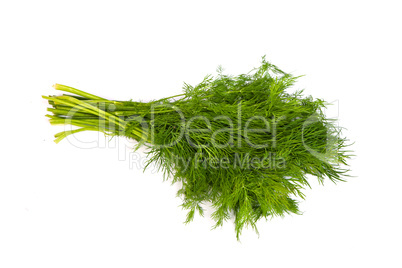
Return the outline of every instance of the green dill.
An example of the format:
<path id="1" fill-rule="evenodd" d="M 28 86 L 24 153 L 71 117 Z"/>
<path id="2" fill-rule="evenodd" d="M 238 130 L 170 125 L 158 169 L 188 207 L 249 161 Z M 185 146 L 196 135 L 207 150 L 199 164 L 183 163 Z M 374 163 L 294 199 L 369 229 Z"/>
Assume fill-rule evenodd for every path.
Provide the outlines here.
<path id="1" fill-rule="evenodd" d="M 148 102 L 108 100 L 67 86 L 56 84 L 55 89 L 70 93 L 57 96 L 44 96 L 52 107 L 48 109 L 51 124 L 66 124 L 76 126 L 74 130 L 64 131 L 55 135 L 55 142 L 59 142 L 69 135 L 82 131 L 98 131 L 113 136 L 124 136 L 138 141 L 137 148 L 144 145 L 149 149 L 147 165 L 156 164 L 166 179 L 171 178 L 173 182 L 181 182 L 182 187 L 177 193 L 183 199 L 182 207 L 188 210 L 186 224 L 192 220 L 197 211 L 202 216 L 205 203 L 211 203 L 214 210 L 212 217 L 215 221 L 213 228 L 220 227 L 226 220 L 233 219 L 238 240 L 244 227 L 251 227 L 258 233 L 256 224 L 259 219 L 300 213 L 297 198 L 304 199 L 303 188 L 310 187 L 307 176 L 312 175 L 322 184 L 325 178 L 335 182 L 344 180 L 347 170 L 342 167 L 349 157 L 345 138 L 341 137 L 341 130 L 333 119 L 326 118 L 323 112 L 327 104 L 324 100 L 303 96 L 303 91 L 287 92 L 288 88 L 294 85 L 298 78 L 281 70 L 263 57 L 260 66 L 248 73 L 235 76 L 226 75 L 220 66 L 216 77 L 207 75 L 200 84 L 193 86 L 184 83 L 183 94 Z"/>

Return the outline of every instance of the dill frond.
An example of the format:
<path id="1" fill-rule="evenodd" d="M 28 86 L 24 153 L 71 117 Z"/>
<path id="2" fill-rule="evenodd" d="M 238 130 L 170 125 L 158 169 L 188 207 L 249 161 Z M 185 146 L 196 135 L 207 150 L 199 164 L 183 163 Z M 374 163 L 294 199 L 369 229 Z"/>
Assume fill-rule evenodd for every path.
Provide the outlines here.
<path id="1" fill-rule="evenodd" d="M 347 149 L 347 139 L 342 137 L 340 129 L 332 119 L 326 118 L 323 112 L 326 104 L 323 100 L 302 95 L 301 90 L 293 93 L 285 91 L 296 83 L 298 78 L 282 71 L 263 57 L 261 65 L 248 73 L 234 76 L 224 74 L 220 65 L 216 78 L 208 74 L 199 84 L 194 86 L 184 83 L 182 94 L 146 103 L 142 102 L 108 100 L 67 86 L 56 84 L 55 89 L 70 93 L 59 96 L 44 96 L 52 107 L 48 109 L 51 124 L 67 124 L 78 126 L 77 130 L 61 132 L 55 135 L 57 143 L 72 134 L 82 131 L 99 131 L 112 136 L 124 136 L 138 141 L 137 149 L 141 146 L 149 146 L 147 166 L 155 163 L 163 173 L 165 179 L 171 178 L 173 182 L 181 182 L 182 187 L 177 194 L 183 198 L 182 207 L 188 210 L 186 224 L 193 219 L 196 212 L 203 216 L 203 205 L 210 202 L 214 209 L 212 216 L 216 223 L 214 229 L 230 219 L 234 220 L 236 235 L 238 239 L 244 227 L 251 227 L 258 233 L 256 225 L 258 220 L 299 212 L 297 198 L 304 199 L 303 188 L 310 187 L 307 175 L 314 175 L 321 184 L 326 178 L 334 182 L 343 181 L 347 174 L 345 166 L 350 155 Z"/>

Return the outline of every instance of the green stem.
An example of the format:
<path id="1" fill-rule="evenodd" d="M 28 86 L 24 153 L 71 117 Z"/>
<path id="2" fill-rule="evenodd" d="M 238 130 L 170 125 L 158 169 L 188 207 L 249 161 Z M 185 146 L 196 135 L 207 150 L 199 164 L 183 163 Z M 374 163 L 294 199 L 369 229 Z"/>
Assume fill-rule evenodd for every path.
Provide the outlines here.
<path id="1" fill-rule="evenodd" d="M 77 89 L 72 87 L 67 86 L 59 84 L 54 84 L 53 87 L 57 90 L 59 90 L 71 93 L 84 97 L 88 99 L 94 99 L 103 100 L 107 100 L 105 99 L 100 97 Z"/>

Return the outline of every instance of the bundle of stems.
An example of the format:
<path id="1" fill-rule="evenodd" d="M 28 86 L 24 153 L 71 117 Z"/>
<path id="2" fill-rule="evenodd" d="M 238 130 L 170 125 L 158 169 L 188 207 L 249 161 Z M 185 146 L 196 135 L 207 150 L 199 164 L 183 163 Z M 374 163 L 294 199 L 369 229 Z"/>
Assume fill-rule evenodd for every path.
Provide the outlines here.
<path id="1" fill-rule="evenodd" d="M 72 130 L 67 130 L 55 135 L 56 144 L 71 134 L 83 131 L 97 131 L 113 136 L 125 136 L 138 142 L 136 149 L 146 145 L 148 157 L 147 167 L 152 163 L 156 164 L 163 173 L 165 179 L 171 178 L 173 183 L 180 182 L 182 186 L 178 193 L 183 199 L 182 207 L 188 210 L 186 224 L 193 219 L 195 212 L 204 213 L 205 204 L 211 204 L 214 211 L 211 216 L 215 221 L 214 229 L 230 219 L 234 219 L 235 232 L 238 240 L 244 227 L 250 226 L 258 233 L 256 222 L 262 218 L 266 219 L 291 213 L 300 214 L 297 198 L 304 199 L 303 189 L 310 186 L 307 177 L 313 175 L 322 184 L 325 178 L 335 182 L 344 180 L 347 170 L 341 166 L 347 165 L 346 160 L 350 157 L 345 138 L 341 137 L 341 130 L 334 119 L 326 118 L 323 111 L 327 104 L 323 100 L 302 96 L 303 91 L 285 92 L 298 78 L 282 71 L 263 57 L 261 65 L 248 73 L 235 76 L 226 75 L 220 66 L 216 77 L 208 75 L 196 86 L 184 84 L 185 93 L 149 102 L 121 101 L 105 99 L 68 86 L 57 84 L 53 87 L 66 93 L 62 95 L 44 97 L 53 108 L 48 108 L 50 123 L 77 126 Z"/>

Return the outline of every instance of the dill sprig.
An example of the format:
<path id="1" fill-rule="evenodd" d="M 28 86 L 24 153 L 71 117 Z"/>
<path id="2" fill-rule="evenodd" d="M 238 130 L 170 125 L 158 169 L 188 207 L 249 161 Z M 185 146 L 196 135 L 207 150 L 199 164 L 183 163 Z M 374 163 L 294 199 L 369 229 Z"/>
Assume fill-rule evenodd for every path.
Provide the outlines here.
<path id="1" fill-rule="evenodd" d="M 56 84 L 55 89 L 70 93 L 58 96 L 44 96 L 52 107 L 48 109 L 51 124 L 67 124 L 79 127 L 74 130 L 64 131 L 55 135 L 55 142 L 59 142 L 69 135 L 82 131 L 98 131 L 113 136 L 124 136 L 138 141 L 137 149 L 141 146 L 149 147 L 147 167 L 154 162 L 163 173 L 165 179 L 171 178 L 173 182 L 181 182 L 182 187 L 177 193 L 183 199 L 182 207 L 188 210 L 186 224 L 192 220 L 196 212 L 203 216 L 204 203 L 211 203 L 214 210 L 212 217 L 215 221 L 213 228 L 220 227 L 226 220 L 233 219 L 238 240 L 244 227 L 251 227 L 258 233 L 256 224 L 259 219 L 293 213 L 300 214 L 297 198 L 304 199 L 303 188 L 310 187 L 307 176 L 312 175 L 322 184 L 326 178 L 334 182 L 343 181 L 347 171 L 343 166 L 347 165 L 346 161 L 349 157 L 346 138 L 341 137 L 341 130 L 333 119 L 326 118 L 323 112 L 327 104 L 322 100 L 303 95 L 303 91 L 285 92 L 289 87 L 293 86 L 298 78 L 282 71 L 263 57 L 260 66 L 248 73 L 236 76 L 226 75 L 219 66 L 216 78 L 208 74 L 196 87 L 184 83 L 184 93 L 150 102 L 141 102 L 108 100 L 67 86 Z"/>

